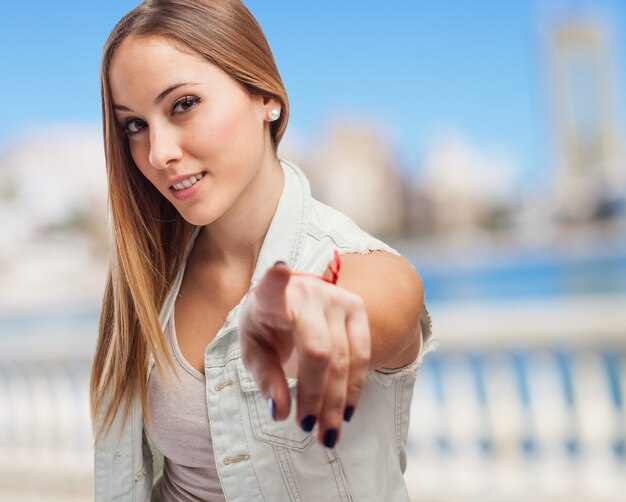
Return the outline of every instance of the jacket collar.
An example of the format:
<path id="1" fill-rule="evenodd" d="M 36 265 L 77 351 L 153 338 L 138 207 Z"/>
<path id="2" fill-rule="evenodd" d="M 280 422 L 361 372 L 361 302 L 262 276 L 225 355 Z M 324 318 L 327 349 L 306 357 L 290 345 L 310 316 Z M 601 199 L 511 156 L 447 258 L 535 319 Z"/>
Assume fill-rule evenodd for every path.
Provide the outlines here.
<path id="1" fill-rule="evenodd" d="M 300 263 L 310 215 L 311 205 L 311 200 L 309 183 L 301 171 L 291 163 L 281 160 L 284 176 L 284 184 L 277 208 L 261 248 L 251 282 L 252 287 L 258 283 L 268 269 L 280 260 L 288 264 L 291 269 L 297 269 Z"/>

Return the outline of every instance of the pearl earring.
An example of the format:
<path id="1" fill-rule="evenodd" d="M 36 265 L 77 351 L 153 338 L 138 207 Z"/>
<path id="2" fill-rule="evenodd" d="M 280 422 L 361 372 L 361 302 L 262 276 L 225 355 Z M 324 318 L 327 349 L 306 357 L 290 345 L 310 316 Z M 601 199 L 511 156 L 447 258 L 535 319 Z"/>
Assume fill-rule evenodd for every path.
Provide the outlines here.
<path id="1" fill-rule="evenodd" d="M 280 116 L 280 109 L 274 108 L 275 109 L 271 109 L 268 113 L 268 116 L 270 121 L 274 121 L 278 119 Z"/>

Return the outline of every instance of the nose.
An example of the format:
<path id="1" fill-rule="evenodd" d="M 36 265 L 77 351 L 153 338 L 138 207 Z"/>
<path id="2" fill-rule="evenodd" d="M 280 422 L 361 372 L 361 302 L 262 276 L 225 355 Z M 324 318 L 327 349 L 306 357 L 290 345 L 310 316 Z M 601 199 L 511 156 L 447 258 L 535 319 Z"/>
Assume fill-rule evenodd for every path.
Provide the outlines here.
<path id="1" fill-rule="evenodd" d="M 182 157 L 182 150 L 179 139 L 175 131 L 170 128 L 164 127 L 156 127 L 152 126 L 150 129 L 150 142 L 149 161 L 152 166 L 157 169 L 164 169 L 174 163 Z"/>

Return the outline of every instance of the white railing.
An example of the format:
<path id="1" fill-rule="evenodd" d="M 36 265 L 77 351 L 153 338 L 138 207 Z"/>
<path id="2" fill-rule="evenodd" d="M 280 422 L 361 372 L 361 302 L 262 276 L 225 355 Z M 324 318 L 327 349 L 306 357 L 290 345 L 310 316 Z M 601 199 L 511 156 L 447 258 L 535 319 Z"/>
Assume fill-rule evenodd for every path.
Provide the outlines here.
<path id="1" fill-rule="evenodd" d="M 500 349 L 486 352 L 438 351 L 428 354 L 419 372 L 413 400 L 408 449 L 407 483 L 414 500 L 621 500 L 626 490 L 626 426 L 624 412 L 624 390 L 626 386 L 626 350 L 613 347 L 601 349 L 548 349 L 516 351 Z M 0 500 L 92 500 L 92 441 L 88 405 L 89 358 L 58 359 L 0 360 Z"/>
<path id="2" fill-rule="evenodd" d="M 602 350 L 566 349 L 485 352 L 481 353 L 453 352 L 429 353 L 420 370 L 414 394 L 408 447 L 409 467 L 405 477 L 416 500 L 622 500 L 626 491 L 626 426 L 623 401 L 626 384 L 626 351 L 608 347 Z"/>
<path id="3" fill-rule="evenodd" d="M 55 360 L 9 361 L 0 361 L 0 500 L 91 500 L 93 474 L 92 437 L 88 401 L 89 360 Z"/>

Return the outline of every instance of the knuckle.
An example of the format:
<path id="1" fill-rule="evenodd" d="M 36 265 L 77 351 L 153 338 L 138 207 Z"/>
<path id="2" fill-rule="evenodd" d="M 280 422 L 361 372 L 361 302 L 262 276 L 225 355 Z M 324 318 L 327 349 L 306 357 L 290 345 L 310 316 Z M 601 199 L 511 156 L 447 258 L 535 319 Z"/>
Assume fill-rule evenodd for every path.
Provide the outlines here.
<path id="1" fill-rule="evenodd" d="M 337 421 L 341 423 L 343 416 L 345 405 L 345 400 L 343 399 L 338 398 L 327 401 L 324 406 L 324 413 L 327 421 Z"/>
<path id="2" fill-rule="evenodd" d="M 370 361 L 370 354 L 369 350 L 365 350 L 361 351 L 354 351 L 352 355 L 352 365 L 355 367 L 360 367 L 367 366 Z"/>
<path id="3" fill-rule="evenodd" d="M 365 385 L 365 377 L 354 378 L 349 382 L 348 389 L 348 394 L 351 396 L 359 396 L 361 393 Z"/>
<path id="4" fill-rule="evenodd" d="M 330 362 L 329 371 L 334 375 L 343 375 L 349 372 L 350 366 L 350 361 L 347 356 L 341 355 L 336 357 Z"/>
<path id="5" fill-rule="evenodd" d="M 346 303 L 348 307 L 351 311 L 356 311 L 365 310 L 365 305 L 363 299 L 358 295 L 353 293 L 349 293 L 346 298 Z"/>
<path id="6" fill-rule="evenodd" d="M 301 299 L 306 300 L 311 299 L 314 295 L 314 284 L 306 278 L 302 277 L 297 277 L 296 280 L 292 282 L 291 287 L 294 294 Z"/>
<path id="7" fill-rule="evenodd" d="M 314 363 L 320 365 L 327 366 L 331 358 L 331 348 L 328 343 L 326 343 L 319 339 L 309 339 L 304 341 L 303 346 L 303 354 Z"/>
<path id="8" fill-rule="evenodd" d="M 271 331 L 278 331 L 283 332 L 292 330 L 295 322 L 294 316 L 289 315 L 287 312 L 264 312 L 259 314 L 258 319 L 258 323 L 264 330 Z"/>
<path id="9" fill-rule="evenodd" d="M 319 407 L 323 396 L 322 389 L 318 387 L 316 388 L 298 388 L 298 406 L 302 409 L 310 409 L 313 411 Z"/>

